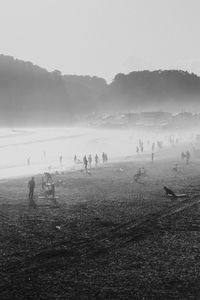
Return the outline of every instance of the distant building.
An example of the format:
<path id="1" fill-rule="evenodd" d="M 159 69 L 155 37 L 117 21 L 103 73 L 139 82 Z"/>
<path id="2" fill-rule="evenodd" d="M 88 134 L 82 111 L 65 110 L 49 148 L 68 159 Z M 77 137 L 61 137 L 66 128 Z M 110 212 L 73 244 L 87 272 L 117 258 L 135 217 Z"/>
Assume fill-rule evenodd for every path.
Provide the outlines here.
<path id="1" fill-rule="evenodd" d="M 137 113 L 124 113 L 123 116 L 125 122 L 129 124 L 136 124 L 138 122 L 139 118 L 139 114 Z"/>
<path id="2" fill-rule="evenodd" d="M 138 123 L 142 125 L 150 126 L 155 125 L 160 125 L 169 124 L 171 122 L 172 118 L 172 114 L 167 112 L 157 111 L 153 112 L 142 112 L 139 114 L 139 118 Z"/>
<path id="3" fill-rule="evenodd" d="M 183 127 L 187 126 L 192 125 L 197 118 L 193 116 L 193 114 L 189 112 L 183 112 L 179 113 L 173 116 L 172 121 L 173 125 L 175 125 L 177 127 Z"/>

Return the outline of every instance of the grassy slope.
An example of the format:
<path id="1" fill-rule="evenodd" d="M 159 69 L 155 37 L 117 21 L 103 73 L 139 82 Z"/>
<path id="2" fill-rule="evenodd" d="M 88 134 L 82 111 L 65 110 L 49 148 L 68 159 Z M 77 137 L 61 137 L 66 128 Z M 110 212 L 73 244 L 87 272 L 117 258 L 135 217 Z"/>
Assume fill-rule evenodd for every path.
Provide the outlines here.
<path id="1" fill-rule="evenodd" d="M 171 202 L 168 198 L 164 197 L 162 188 L 164 184 L 179 192 L 187 192 L 192 200 L 195 194 L 200 194 L 199 179 L 199 163 L 192 163 L 188 166 L 180 165 L 180 171 L 178 175 L 173 174 L 172 168 L 174 163 L 171 159 L 153 164 L 145 163 L 148 176 L 144 178 L 143 183 L 131 183 L 133 175 L 142 163 L 119 163 L 92 170 L 92 176 L 77 172 L 57 176 L 57 179 L 63 179 L 67 186 L 57 188 L 59 207 L 54 207 L 52 203 L 39 200 L 37 210 L 28 209 L 27 198 L 26 180 L 22 179 L 8 181 L 0 185 L 0 268 L 0 299 L 156 299 L 200 299 L 200 264 L 199 243 L 200 213 L 199 204 L 193 200 Z M 38 176 L 36 194 L 40 194 L 40 180 Z M 185 205 L 195 203 L 184 210 Z M 183 209 L 173 213 L 178 208 Z"/>

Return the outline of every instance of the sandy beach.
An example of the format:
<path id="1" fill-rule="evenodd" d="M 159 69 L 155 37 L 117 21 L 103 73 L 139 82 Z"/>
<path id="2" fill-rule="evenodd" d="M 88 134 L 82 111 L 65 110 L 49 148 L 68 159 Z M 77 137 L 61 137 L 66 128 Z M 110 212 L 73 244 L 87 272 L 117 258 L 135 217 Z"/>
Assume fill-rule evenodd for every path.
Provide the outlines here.
<path id="1" fill-rule="evenodd" d="M 153 165 L 148 161 L 139 161 L 115 163 L 91 169 L 91 176 L 79 171 L 67 173 L 63 175 L 54 175 L 55 182 L 62 181 L 62 185 L 56 188 L 56 193 L 58 197 L 56 205 L 49 200 L 42 200 L 37 198 L 41 193 L 41 176 L 36 176 L 36 185 L 35 200 L 37 204 L 37 209 L 29 209 L 27 197 L 27 179 L 21 178 L 9 180 L 0 183 L 0 220 L 1 250 L 0 263 L 1 267 L 0 298 L 5 299 L 141 299 L 196 299 L 200 298 L 199 281 L 199 205 L 200 197 L 199 176 L 200 161 L 193 161 L 188 165 L 178 160 L 178 173 L 175 174 L 172 169 L 178 158 L 159 159 Z M 170 187 L 177 193 L 186 193 L 186 197 L 174 201 L 164 195 L 163 185 Z M 138 182 L 133 181 L 133 176 L 142 165 L 145 169 L 147 175 Z"/>

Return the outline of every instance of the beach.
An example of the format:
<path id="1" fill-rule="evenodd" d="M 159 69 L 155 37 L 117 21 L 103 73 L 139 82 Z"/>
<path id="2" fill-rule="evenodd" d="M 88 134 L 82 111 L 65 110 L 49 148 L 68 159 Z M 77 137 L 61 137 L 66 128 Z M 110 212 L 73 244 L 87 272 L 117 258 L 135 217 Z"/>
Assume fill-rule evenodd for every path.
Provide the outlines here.
<path id="1" fill-rule="evenodd" d="M 147 160 L 112 163 L 90 169 L 91 175 L 78 171 L 68 172 L 58 175 L 53 175 L 55 180 L 63 183 L 56 188 L 57 204 L 37 198 L 41 195 L 41 175 L 36 176 L 35 201 L 38 209 L 29 208 L 27 196 L 27 178 L 8 179 L 0 183 L 0 216 L 1 254 L 0 263 L 1 267 L 0 298 L 5 299 L 144 299 L 198 299 L 200 295 L 199 288 L 199 232 L 200 224 L 199 211 L 200 190 L 199 183 L 200 177 L 199 172 L 200 164 L 199 160 L 191 160 L 189 166 L 176 157 L 159 159 L 153 163 Z M 186 197 L 174 200 L 165 196 L 163 188 L 165 184 L 177 193 L 186 194 Z M 138 183 L 132 179 L 139 167 L 145 167 L 146 175 Z M 173 173 L 173 167 L 178 162 L 178 173 Z"/>

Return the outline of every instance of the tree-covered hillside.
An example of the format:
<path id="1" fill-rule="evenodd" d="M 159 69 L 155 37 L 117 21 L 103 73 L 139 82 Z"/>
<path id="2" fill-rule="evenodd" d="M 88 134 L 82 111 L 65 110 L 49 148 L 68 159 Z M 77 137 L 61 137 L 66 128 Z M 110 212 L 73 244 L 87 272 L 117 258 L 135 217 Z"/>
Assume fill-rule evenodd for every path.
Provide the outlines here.
<path id="1" fill-rule="evenodd" d="M 128 74 L 117 74 L 111 84 L 107 84 L 105 80 L 97 77 L 70 75 L 63 75 L 58 71 L 50 72 L 29 62 L 20 61 L 9 56 L 0 55 L 0 125 L 43 124 L 68 124 L 77 120 L 81 115 L 85 115 L 94 112 L 98 113 L 120 111 L 132 111 L 157 110 L 161 109 L 171 111 L 180 111 L 181 109 L 193 111 L 197 110 L 200 111 L 200 79 L 197 75 L 186 72 L 176 70 L 166 71 L 146 71 L 132 72 Z"/>

